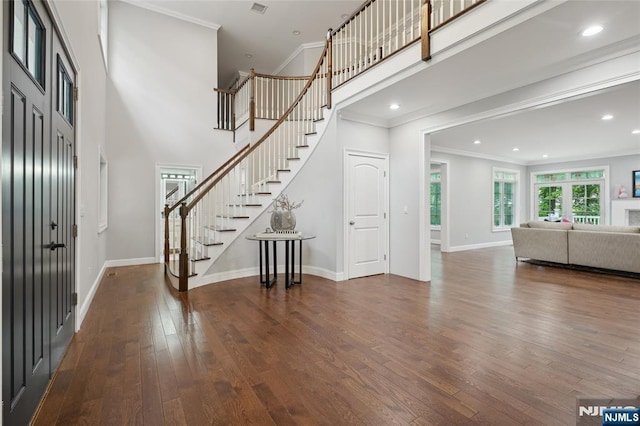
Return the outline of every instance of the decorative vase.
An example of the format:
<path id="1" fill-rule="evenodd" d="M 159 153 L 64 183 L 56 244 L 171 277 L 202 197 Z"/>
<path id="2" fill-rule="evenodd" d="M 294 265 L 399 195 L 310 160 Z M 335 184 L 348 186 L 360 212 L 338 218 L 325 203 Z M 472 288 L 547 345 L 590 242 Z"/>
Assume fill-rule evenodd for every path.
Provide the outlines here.
<path id="1" fill-rule="evenodd" d="M 296 218 L 293 212 L 289 210 L 285 210 L 283 211 L 273 211 L 271 217 L 271 222 L 270 220 L 271 227 L 274 232 L 281 231 L 294 231 L 296 224 Z"/>

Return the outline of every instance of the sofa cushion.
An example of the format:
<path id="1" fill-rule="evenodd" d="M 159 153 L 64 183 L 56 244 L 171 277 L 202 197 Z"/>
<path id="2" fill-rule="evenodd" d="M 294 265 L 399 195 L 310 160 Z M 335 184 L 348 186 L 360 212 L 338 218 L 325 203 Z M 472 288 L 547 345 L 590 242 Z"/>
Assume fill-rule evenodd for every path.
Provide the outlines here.
<path id="1" fill-rule="evenodd" d="M 580 231 L 605 232 L 628 233 L 640 233 L 640 227 L 634 226 L 623 226 L 601 225 L 585 224 L 573 223 L 573 230 Z"/>
<path id="2" fill-rule="evenodd" d="M 572 229 L 572 224 L 570 223 L 557 222 L 535 221 L 531 221 L 527 223 L 529 228 L 542 229 L 566 230 Z"/>

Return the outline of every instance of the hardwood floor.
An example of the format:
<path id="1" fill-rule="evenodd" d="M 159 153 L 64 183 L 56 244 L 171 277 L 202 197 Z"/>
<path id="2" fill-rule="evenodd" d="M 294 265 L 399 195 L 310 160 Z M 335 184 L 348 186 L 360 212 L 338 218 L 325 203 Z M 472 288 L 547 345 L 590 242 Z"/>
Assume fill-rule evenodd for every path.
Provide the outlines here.
<path id="1" fill-rule="evenodd" d="M 259 288 L 257 276 L 191 290 L 187 295 L 178 295 L 165 284 L 161 265 L 112 268 L 102 282 L 80 332 L 74 338 L 35 419 L 35 425 L 66 424 L 189 424 L 322 424 L 411 425 L 518 424 L 575 425 L 576 396 L 617 397 L 640 395 L 640 280 L 514 262 L 512 247 L 496 248 L 445 254 L 434 252 L 432 282 L 426 284 L 395 276 L 378 276 L 337 283 L 306 275 L 303 286 L 285 291 L 282 282 L 270 290 Z"/>

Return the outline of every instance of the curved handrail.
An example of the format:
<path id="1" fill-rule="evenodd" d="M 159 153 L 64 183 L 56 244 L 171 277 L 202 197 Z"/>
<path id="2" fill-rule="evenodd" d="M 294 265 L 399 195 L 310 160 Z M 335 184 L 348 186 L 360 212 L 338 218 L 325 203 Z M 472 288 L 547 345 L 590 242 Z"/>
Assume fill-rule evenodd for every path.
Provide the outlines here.
<path id="1" fill-rule="evenodd" d="M 221 172 L 224 169 L 240 155 L 249 148 L 250 144 L 247 144 L 237 152 L 228 160 L 220 166 L 206 178 L 201 182 L 187 194 L 168 209 L 167 213 L 171 213 L 173 211 L 184 202 L 189 198 L 197 191 L 201 188 L 215 176 Z"/>
<path id="2" fill-rule="evenodd" d="M 232 165 L 227 168 L 228 171 L 235 167 L 250 154 L 263 144 L 287 118 L 299 103 L 313 83 L 327 55 L 329 40 L 327 41 L 314 70 L 311 74 L 302 90 L 294 101 L 278 120 L 260 139 L 241 155 L 236 158 Z M 216 178 L 206 189 L 202 191 L 187 205 L 186 212 L 191 211 L 198 202 L 227 174 L 223 173 Z"/>

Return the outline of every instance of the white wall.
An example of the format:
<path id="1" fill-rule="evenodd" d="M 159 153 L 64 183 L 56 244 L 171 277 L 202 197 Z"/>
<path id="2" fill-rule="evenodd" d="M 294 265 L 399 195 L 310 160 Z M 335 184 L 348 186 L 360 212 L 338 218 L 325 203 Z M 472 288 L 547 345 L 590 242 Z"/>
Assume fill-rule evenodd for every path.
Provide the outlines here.
<path id="1" fill-rule="evenodd" d="M 106 249 L 108 230 L 98 235 L 99 146 L 109 155 L 109 149 L 105 137 L 106 72 L 98 39 L 99 28 L 98 17 L 99 2 L 91 1 L 56 2 L 55 6 L 62 21 L 62 25 L 78 62 L 79 70 L 77 82 L 79 89 L 79 96 L 76 120 L 76 142 L 79 165 L 77 173 L 78 236 L 77 281 L 78 303 L 79 308 L 77 324 L 78 328 L 82 321 L 96 285 L 101 277 L 100 273 L 106 259 Z"/>
<path id="2" fill-rule="evenodd" d="M 519 215 L 516 219 L 516 225 L 527 216 L 528 198 L 528 175 L 526 167 L 505 162 L 449 154 L 438 152 L 437 157 L 448 161 L 452 171 L 449 176 L 450 245 L 452 251 L 481 246 L 512 242 L 509 230 L 492 232 L 493 184 L 493 167 L 520 171 L 520 181 L 517 202 Z"/>
<path id="3" fill-rule="evenodd" d="M 335 118 L 339 114 L 334 113 L 319 145 L 296 178 L 284 191 L 292 201 L 304 200 L 302 207 L 295 211 L 298 229 L 307 233 L 316 234 L 317 238 L 305 243 L 304 264 L 312 270 L 329 277 L 343 277 L 344 270 L 343 231 L 344 227 L 343 196 L 343 158 L 345 149 L 387 154 L 389 150 L 389 132 L 386 128 Z M 258 265 L 258 252 L 256 243 L 245 239 L 245 236 L 260 232 L 269 227 L 270 213 L 264 213 L 228 248 L 213 265 L 208 273 L 224 273 L 254 268 Z M 279 253 L 279 259 L 284 259 L 283 253 Z"/>
<path id="4" fill-rule="evenodd" d="M 429 252 L 424 259 L 420 259 L 420 178 L 421 156 L 425 154 L 421 147 L 422 136 L 418 128 L 414 125 L 406 125 L 390 129 L 390 273 L 420 280 L 420 263 L 430 264 Z M 427 158 L 425 163 L 428 169 L 429 162 Z"/>
<path id="5" fill-rule="evenodd" d="M 217 87 L 217 31 L 120 2 L 114 2 L 110 4 L 109 53 L 110 78 L 107 90 L 107 137 L 109 141 L 109 212 L 108 259 L 150 259 L 155 254 L 155 218 L 161 213 L 155 207 L 155 164 L 160 163 L 202 166 L 205 176 L 229 158 L 236 150 L 228 140 L 219 142 L 214 135 L 216 99 L 213 88 Z"/>
<path id="6" fill-rule="evenodd" d="M 279 68 L 275 70 L 274 74 L 285 76 L 306 76 L 311 75 L 316 66 L 324 47 L 324 40 L 323 42 L 302 44 L 285 61 Z M 260 70 L 256 70 L 257 72 L 261 72 Z"/>

